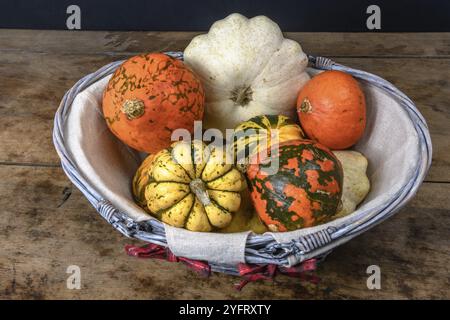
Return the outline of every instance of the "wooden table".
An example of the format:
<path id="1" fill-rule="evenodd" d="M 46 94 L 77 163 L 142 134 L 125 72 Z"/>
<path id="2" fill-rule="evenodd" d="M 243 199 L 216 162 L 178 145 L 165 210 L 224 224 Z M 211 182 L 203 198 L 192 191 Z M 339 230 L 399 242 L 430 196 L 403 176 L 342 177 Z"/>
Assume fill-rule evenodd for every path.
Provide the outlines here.
<path id="1" fill-rule="evenodd" d="M 0 298 L 5 299 L 86 299 L 107 298 L 128 299 L 183 298 L 206 299 L 224 298 L 249 299 L 284 298 L 293 299 L 406 298 L 450 298 L 450 79 L 450 33 L 383 34 L 379 33 L 288 33 L 287 36 L 300 42 L 307 53 L 334 58 L 338 62 L 378 74 L 396 85 L 415 101 L 429 125 L 434 147 L 433 164 L 425 181 L 414 200 L 392 218 L 335 250 L 317 272 L 322 282 L 314 285 L 283 276 L 277 277 L 275 282 L 253 282 L 239 292 L 232 287 L 239 279 L 218 273 L 204 279 L 180 264 L 131 258 L 124 253 L 124 244 L 136 243 L 118 233 L 101 218 L 63 173 L 51 139 L 54 114 L 64 93 L 81 77 L 112 61 L 147 51 L 183 50 L 195 33 L 179 32 L 79 32 L 57 31 L 0 30 Z M 366 268 L 373 263 L 381 267 L 381 290 L 368 290 Z M 69 290 L 66 286 L 68 265 L 78 265 L 81 269 L 81 290 Z"/>

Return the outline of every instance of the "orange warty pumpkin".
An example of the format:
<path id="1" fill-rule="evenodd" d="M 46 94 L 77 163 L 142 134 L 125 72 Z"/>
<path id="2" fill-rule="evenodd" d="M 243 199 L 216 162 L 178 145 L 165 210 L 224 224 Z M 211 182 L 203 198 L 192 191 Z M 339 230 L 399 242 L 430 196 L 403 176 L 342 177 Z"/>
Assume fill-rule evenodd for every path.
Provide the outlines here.
<path id="1" fill-rule="evenodd" d="M 116 71 L 109 81 L 108 85 L 103 94 L 103 112 L 108 126 L 117 137 L 132 148 L 150 153 L 155 153 L 171 144 L 171 135 L 174 129 L 183 128 L 193 132 L 195 120 L 201 120 L 204 112 L 204 93 L 201 83 L 195 74 L 181 61 L 160 53 L 150 53 L 133 57 L 124 62 Z"/>
<path id="2" fill-rule="evenodd" d="M 332 149 L 344 149 L 352 146 L 360 139 L 363 134 L 366 123 L 366 104 L 364 94 L 356 80 L 350 75 L 346 73 L 338 71 L 325 71 L 315 76 L 303 87 L 299 93 L 297 101 L 297 111 L 301 125 L 308 137 Z"/>

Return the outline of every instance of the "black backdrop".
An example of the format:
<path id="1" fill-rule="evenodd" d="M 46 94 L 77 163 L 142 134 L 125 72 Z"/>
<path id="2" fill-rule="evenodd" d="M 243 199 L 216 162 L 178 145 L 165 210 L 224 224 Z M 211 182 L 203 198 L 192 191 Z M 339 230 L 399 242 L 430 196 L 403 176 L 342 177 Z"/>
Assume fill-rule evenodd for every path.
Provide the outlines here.
<path id="1" fill-rule="evenodd" d="M 450 31 L 450 0 L 392 0 L 388 1 L 364 0 L 246 0 L 187 0 L 183 1 L 169 0 L 0 0 L 0 28 L 66 29 L 67 7 L 74 4 L 81 8 L 81 30 L 183 30 L 188 31 L 207 30 L 213 21 L 220 19 L 233 12 L 238 12 L 248 16 L 263 14 L 268 16 L 278 23 L 284 31 L 369 31 L 366 26 L 366 20 L 369 15 L 365 11 L 370 4 L 377 4 L 381 10 L 381 32 L 399 31 L 403 32 L 432 31 Z"/>

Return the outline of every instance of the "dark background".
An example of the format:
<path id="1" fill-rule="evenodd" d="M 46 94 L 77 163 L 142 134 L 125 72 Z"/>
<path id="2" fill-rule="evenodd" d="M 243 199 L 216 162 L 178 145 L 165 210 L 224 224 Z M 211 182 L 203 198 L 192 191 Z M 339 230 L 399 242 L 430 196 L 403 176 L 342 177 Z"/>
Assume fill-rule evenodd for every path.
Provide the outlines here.
<path id="1" fill-rule="evenodd" d="M 326 0 L 214 0 L 188 0 L 182 1 L 166 0 L 39 0 L 0 0 L 0 28 L 65 29 L 67 16 L 66 8 L 73 3 L 81 7 L 81 30 L 156 30 L 179 31 L 200 31 L 209 29 L 211 23 L 233 12 L 238 12 L 249 17 L 262 14 L 266 15 L 278 23 L 283 31 L 366 31 L 375 32 L 379 30 L 367 30 L 366 21 L 369 16 L 366 12 L 367 7 L 373 3 L 381 7 L 381 32 L 390 32 L 450 31 L 450 0 L 419 1 L 415 0 L 404 1 L 398 0 L 385 1 L 347 0 L 336 1 Z"/>

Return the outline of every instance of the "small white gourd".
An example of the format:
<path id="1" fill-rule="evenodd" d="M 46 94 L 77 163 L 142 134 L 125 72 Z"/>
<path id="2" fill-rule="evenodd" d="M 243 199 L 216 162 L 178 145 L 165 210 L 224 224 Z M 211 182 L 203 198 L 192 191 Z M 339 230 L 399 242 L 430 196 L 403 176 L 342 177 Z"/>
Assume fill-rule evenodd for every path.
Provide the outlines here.
<path id="1" fill-rule="evenodd" d="M 333 152 L 340 162 L 343 168 L 344 176 L 343 182 L 342 209 L 334 216 L 337 218 L 345 216 L 355 211 L 357 205 L 363 201 L 370 189 L 370 182 L 366 174 L 368 163 L 367 159 L 360 153 L 356 151 L 350 151 L 334 151 Z"/>
<path id="2" fill-rule="evenodd" d="M 258 115 L 284 115 L 295 118 L 295 108 L 297 95 L 299 91 L 310 78 L 306 71 L 308 60 L 299 43 L 293 40 L 285 39 L 278 25 L 265 16 L 259 16 L 249 19 L 236 13 L 214 23 L 207 34 L 203 34 L 195 37 L 184 51 L 184 61 L 200 78 L 205 90 L 205 114 L 203 126 L 207 128 L 218 128 L 225 134 L 225 129 L 232 129 L 242 122 Z"/>

